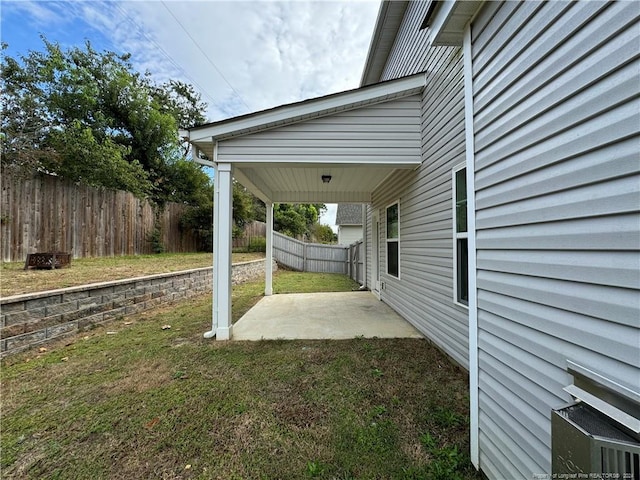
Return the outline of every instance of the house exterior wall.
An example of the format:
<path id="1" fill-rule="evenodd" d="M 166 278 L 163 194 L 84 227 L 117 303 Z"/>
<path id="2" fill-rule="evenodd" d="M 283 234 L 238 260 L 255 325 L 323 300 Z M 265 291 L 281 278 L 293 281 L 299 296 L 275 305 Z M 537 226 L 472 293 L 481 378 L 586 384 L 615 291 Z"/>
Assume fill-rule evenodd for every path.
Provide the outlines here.
<path id="1" fill-rule="evenodd" d="M 362 240 L 363 236 L 363 227 L 360 225 L 338 225 L 338 244 L 343 245 L 349 245 L 357 241 Z"/>
<path id="2" fill-rule="evenodd" d="M 225 162 L 294 163 L 302 157 L 307 161 L 341 164 L 368 161 L 379 158 L 389 161 L 403 162 L 406 158 L 414 159 L 420 152 L 419 126 L 420 95 L 414 95 L 378 104 L 360 108 L 269 130 L 237 138 L 221 141 L 218 150 L 218 161 Z M 295 185 L 289 186 L 295 191 Z"/>
<path id="3" fill-rule="evenodd" d="M 463 68 L 461 49 L 456 47 L 427 48 L 427 32 L 419 30 L 426 13 L 427 2 L 410 2 L 381 80 L 427 71 L 427 83 L 422 98 L 421 125 L 421 165 L 416 171 L 396 173 L 373 193 L 372 204 L 367 212 L 370 223 L 373 210 L 378 211 L 380 220 L 379 239 L 380 277 L 381 283 L 380 298 L 444 350 L 457 362 L 468 368 L 468 310 L 453 302 L 452 168 L 465 161 Z M 386 274 L 386 232 L 385 217 L 386 207 L 399 200 L 400 220 L 400 278 Z M 368 266 L 372 260 L 371 242 L 368 242 Z M 372 236 L 372 228 L 368 223 L 367 234 Z M 372 286 L 369 267 L 368 285 Z"/>
<path id="4" fill-rule="evenodd" d="M 492 479 L 530 479 L 537 474 L 549 474 L 551 467 L 551 410 L 572 400 L 561 388 L 572 383 L 566 364 L 570 360 L 634 391 L 640 383 L 640 263 L 638 254 L 640 233 L 639 114 L 638 7 L 635 2 L 492 2 L 485 5 L 471 26 L 474 107 L 479 389 L 479 440 L 481 469 Z"/>

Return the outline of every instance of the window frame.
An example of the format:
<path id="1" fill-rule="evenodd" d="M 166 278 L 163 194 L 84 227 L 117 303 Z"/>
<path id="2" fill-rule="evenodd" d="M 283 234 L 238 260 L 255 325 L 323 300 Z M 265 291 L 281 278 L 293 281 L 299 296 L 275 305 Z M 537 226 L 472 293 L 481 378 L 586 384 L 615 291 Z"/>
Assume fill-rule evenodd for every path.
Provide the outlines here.
<path id="1" fill-rule="evenodd" d="M 466 188 L 464 192 L 464 202 L 466 210 L 466 220 L 465 218 L 466 227 L 464 232 L 458 232 L 458 223 L 457 206 L 458 202 L 457 177 L 459 172 L 464 172 L 465 178 L 465 187 L 466 185 L 466 162 L 455 166 L 452 170 L 452 209 L 453 265 L 453 300 L 455 305 L 468 309 L 469 293 L 469 273 L 468 250 L 468 198 Z M 459 240 L 465 240 L 467 245 L 466 279 L 461 278 L 460 264 L 461 258 L 459 244 Z M 466 302 L 461 296 L 461 281 L 465 282 L 467 295 Z"/>
<path id="2" fill-rule="evenodd" d="M 400 279 L 400 275 L 401 271 L 400 266 L 400 257 L 401 259 L 400 250 L 400 200 L 398 199 L 385 207 L 385 273 L 388 275 L 395 278 Z M 389 221 L 388 212 L 390 208 L 397 206 L 397 237 L 389 237 Z M 397 244 L 397 274 L 389 272 L 389 242 Z"/>

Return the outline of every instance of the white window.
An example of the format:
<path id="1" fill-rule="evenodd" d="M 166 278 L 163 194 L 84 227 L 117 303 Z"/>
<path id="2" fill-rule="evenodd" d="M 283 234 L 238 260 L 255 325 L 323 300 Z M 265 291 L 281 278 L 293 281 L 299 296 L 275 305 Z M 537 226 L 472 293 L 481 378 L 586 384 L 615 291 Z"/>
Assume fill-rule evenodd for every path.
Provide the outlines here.
<path id="1" fill-rule="evenodd" d="M 467 219 L 466 167 L 463 164 L 453 169 L 453 207 L 454 263 L 454 302 L 468 307 L 468 294 L 469 290 L 468 279 L 468 244 Z"/>
<path id="2" fill-rule="evenodd" d="M 386 254 L 387 274 L 394 276 L 399 278 L 400 268 L 399 223 L 399 202 L 397 202 L 387 207 L 386 212 Z"/>

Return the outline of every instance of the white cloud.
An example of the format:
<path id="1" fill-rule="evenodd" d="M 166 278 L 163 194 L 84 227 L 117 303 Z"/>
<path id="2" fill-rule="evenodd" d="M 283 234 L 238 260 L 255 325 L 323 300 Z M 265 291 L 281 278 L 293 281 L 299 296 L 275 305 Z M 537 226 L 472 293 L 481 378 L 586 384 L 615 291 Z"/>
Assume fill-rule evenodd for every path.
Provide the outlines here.
<path id="1" fill-rule="evenodd" d="M 150 71 L 157 81 L 175 78 L 193 84 L 209 105 L 210 121 L 357 87 L 365 59 L 379 4 L 379 0 L 357 1 L 195 1 L 184 0 L 146 1 L 116 1 L 2 2 L 7 6 L 19 11 L 33 30 L 43 32 L 50 41 L 59 41 L 55 36 L 66 37 L 63 46 L 69 45 L 71 31 L 78 33 L 77 45 L 93 38 L 103 40 L 107 48 L 122 53 L 132 53 L 131 62 L 141 71 Z"/>
<path id="2" fill-rule="evenodd" d="M 328 225 L 333 229 L 334 233 L 338 233 L 338 228 L 336 224 L 337 204 L 325 204 L 327 208 L 321 215 L 319 220 L 321 224 Z"/>
<path id="3" fill-rule="evenodd" d="M 169 1 L 165 2 L 122 2 L 105 9 L 105 3 L 84 2 L 83 9 L 87 19 L 94 22 L 124 50 L 130 51 L 137 65 L 152 72 L 155 77 L 164 78 L 179 77 L 203 90 L 204 98 L 210 105 L 209 115 L 214 120 L 357 87 L 364 62 L 378 7 L 378 1 L 368 2 L 208 2 Z"/>

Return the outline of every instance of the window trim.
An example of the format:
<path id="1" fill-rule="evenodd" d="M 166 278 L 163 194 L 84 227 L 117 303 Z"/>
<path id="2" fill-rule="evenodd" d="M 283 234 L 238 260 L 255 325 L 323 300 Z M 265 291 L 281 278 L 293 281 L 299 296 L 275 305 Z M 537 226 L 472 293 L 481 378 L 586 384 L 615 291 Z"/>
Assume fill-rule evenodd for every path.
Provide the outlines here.
<path id="1" fill-rule="evenodd" d="M 467 251 L 468 249 L 468 214 L 467 217 L 467 232 L 457 232 L 457 210 L 456 206 L 457 194 L 457 187 L 456 176 L 461 170 L 465 170 L 466 176 L 466 163 L 461 163 L 452 168 L 452 236 L 453 240 L 452 244 L 453 250 L 452 254 L 453 262 L 453 303 L 465 309 L 469 309 L 468 300 L 466 304 L 462 302 L 460 298 L 458 285 L 459 275 L 458 267 L 459 263 L 458 240 L 463 239 L 467 239 Z M 468 206 L 467 192 L 465 190 L 465 200 Z M 467 276 L 467 291 L 469 291 L 469 279 Z M 467 259 L 467 270 L 469 264 Z"/>
<path id="2" fill-rule="evenodd" d="M 399 280 L 401 276 L 400 260 L 401 256 L 400 251 L 400 200 L 399 198 L 385 207 L 385 273 L 390 276 Z M 396 243 L 398 252 L 397 265 L 398 269 L 397 276 L 389 272 L 389 251 L 388 244 L 390 241 Z M 389 238 L 388 217 L 388 209 L 396 205 L 397 205 L 397 238 Z"/>

